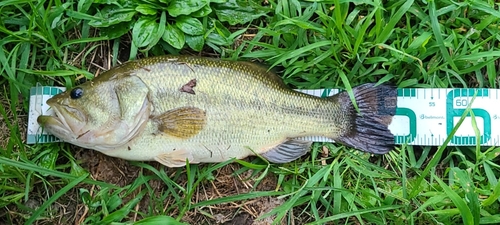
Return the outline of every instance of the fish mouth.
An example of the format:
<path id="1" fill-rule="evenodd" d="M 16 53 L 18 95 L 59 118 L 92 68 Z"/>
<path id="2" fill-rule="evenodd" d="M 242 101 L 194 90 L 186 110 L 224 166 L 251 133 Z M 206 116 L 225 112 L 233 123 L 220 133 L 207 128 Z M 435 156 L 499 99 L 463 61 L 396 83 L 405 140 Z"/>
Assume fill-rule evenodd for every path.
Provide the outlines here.
<path id="1" fill-rule="evenodd" d="M 54 105 L 49 104 L 54 111 L 54 115 L 41 115 L 37 118 L 37 122 L 46 130 L 59 138 L 67 141 L 77 139 L 78 134 L 85 123 L 86 118 L 81 118 L 84 116 L 76 109 L 68 106 Z"/>
<path id="2" fill-rule="evenodd" d="M 57 116 L 40 115 L 37 119 L 38 124 L 42 126 L 44 130 L 51 134 L 52 134 L 61 139 L 67 141 L 71 140 L 74 135 L 74 134 Z"/>

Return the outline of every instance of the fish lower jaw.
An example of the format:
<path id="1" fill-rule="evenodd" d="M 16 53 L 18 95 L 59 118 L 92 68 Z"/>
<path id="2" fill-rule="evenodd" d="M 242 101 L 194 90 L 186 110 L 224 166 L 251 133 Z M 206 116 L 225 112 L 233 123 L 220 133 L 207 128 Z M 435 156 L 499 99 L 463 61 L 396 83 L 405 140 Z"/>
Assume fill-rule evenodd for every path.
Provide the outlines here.
<path id="1" fill-rule="evenodd" d="M 58 118 L 54 116 L 38 116 L 37 120 L 41 127 L 43 127 L 44 131 L 53 135 L 61 140 L 65 142 L 73 143 L 73 140 L 76 140 L 77 137 L 72 130 L 68 127 Z"/>

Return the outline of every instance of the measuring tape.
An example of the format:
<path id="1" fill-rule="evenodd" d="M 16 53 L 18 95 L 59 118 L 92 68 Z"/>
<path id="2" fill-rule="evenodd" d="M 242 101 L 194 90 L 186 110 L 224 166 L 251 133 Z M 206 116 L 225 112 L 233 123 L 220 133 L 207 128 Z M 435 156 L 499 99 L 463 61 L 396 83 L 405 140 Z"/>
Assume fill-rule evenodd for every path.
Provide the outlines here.
<path id="1" fill-rule="evenodd" d="M 470 115 L 466 118 L 448 144 L 450 146 L 474 146 L 478 144 L 482 146 L 500 146 L 500 89 L 470 88 L 459 89 L 441 88 L 405 88 L 398 89 L 397 110 L 389 129 L 395 136 L 395 144 L 402 144 L 426 146 L 438 146 L 443 144 L 475 96 L 471 107 L 480 135 L 479 141 L 476 136 Z M 59 142 L 58 138 L 42 131 L 36 120 L 38 116 L 42 114 L 49 115 L 53 113 L 45 102 L 54 95 L 64 91 L 64 87 L 38 86 L 31 88 L 27 140 L 27 144 L 54 142 Z M 304 93 L 321 97 L 328 97 L 338 93 L 340 89 L 317 89 L 315 90 L 296 90 Z M 308 137 L 301 139 L 319 142 L 334 142 L 334 140 L 322 137 Z"/>

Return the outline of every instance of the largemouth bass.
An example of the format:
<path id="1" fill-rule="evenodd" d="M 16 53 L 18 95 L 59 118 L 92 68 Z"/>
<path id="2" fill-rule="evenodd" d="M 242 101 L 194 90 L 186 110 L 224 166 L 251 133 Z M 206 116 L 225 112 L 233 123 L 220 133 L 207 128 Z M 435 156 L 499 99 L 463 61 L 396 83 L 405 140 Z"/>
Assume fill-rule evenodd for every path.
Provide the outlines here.
<path id="1" fill-rule="evenodd" d="M 110 156 L 131 160 L 150 161 L 155 160 L 169 167 L 177 167 L 192 163 L 220 162 L 235 158 L 241 159 L 251 155 L 259 155 L 273 163 L 284 163 L 293 161 L 310 151 L 311 142 L 296 139 L 308 136 L 323 136 L 360 150 L 376 154 L 385 154 L 393 148 L 395 138 L 388 128 L 396 109 L 397 90 L 394 86 L 366 84 L 355 87 L 352 91 L 358 111 L 346 91 L 327 98 L 315 97 L 289 89 L 279 77 L 262 66 L 247 62 L 187 56 L 159 56 L 127 62 L 101 74 L 95 78 L 51 98 L 47 102 L 55 112 L 55 116 L 39 116 L 38 121 L 46 130 L 64 141 L 84 148 L 96 150 Z"/>

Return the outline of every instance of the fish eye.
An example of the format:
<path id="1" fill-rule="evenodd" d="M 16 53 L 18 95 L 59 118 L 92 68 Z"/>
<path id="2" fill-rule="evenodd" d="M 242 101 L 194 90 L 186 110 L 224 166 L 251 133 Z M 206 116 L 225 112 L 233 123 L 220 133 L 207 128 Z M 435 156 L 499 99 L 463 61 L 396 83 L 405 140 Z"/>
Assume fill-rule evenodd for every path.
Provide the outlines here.
<path id="1" fill-rule="evenodd" d="M 83 95 L 83 89 L 79 87 L 77 87 L 73 89 L 70 93 L 70 97 L 73 99 L 77 99 L 82 97 Z"/>

